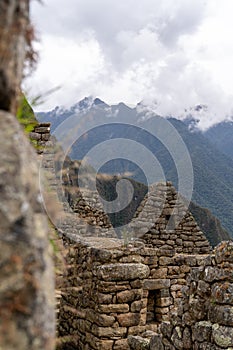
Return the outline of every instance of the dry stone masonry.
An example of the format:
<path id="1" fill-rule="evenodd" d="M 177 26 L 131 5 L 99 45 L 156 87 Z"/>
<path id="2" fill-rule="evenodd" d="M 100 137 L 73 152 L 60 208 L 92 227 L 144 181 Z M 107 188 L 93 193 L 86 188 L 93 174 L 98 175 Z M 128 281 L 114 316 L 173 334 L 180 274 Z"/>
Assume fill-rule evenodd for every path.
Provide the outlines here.
<path id="1" fill-rule="evenodd" d="M 137 242 L 127 247 L 123 247 L 120 241 L 112 239 L 105 240 L 98 238 L 89 242 L 80 242 L 76 244 L 67 241 L 69 252 L 67 256 L 69 267 L 63 288 L 63 295 L 60 307 L 60 314 L 58 330 L 60 335 L 73 335 L 73 339 L 69 345 L 71 349 L 109 349 L 156 350 L 207 349 L 211 350 L 232 349 L 233 315 L 232 287 L 233 277 L 233 242 L 222 242 L 213 253 L 202 255 L 181 254 L 164 251 L 158 248 L 148 248 L 145 244 Z"/>
<path id="2" fill-rule="evenodd" d="M 142 238 L 149 247 L 160 247 L 164 249 L 173 249 L 178 253 L 208 253 L 210 250 L 210 245 L 206 238 L 197 225 L 192 215 L 188 210 L 183 199 L 179 197 L 174 187 L 170 182 L 165 183 L 160 183 L 152 187 L 151 193 L 149 202 L 147 198 L 142 202 L 135 215 L 140 217 L 140 222 L 138 219 L 134 228 L 136 236 L 139 232 L 140 236 L 145 232 Z M 146 204 L 146 210 L 142 210 Z"/>
<path id="3" fill-rule="evenodd" d="M 191 268 L 186 280 L 186 284 L 182 289 L 182 297 L 177 310 L 173 313 L 171 313 L 169 322 L 162 322 L 159 328 L 159 334 L 153 335 L 146 349 L 153 349 L 151 350 L 178 349 L 204 349 L 210 350 L 233 349 L 233 242 L 222 242 L 215 250 L 212 254 L 206 256 L 198 265 Z M 136 349 L 133 344 L 137 343 L 138 349 L 145 349 L 142 338 L 129 339 L 129 343 L 132 344 L 132 349 Z"/>
<path id="4" fill-rule="evenodd" d="M 48 148 L 48 141 L 49 141 L 51 137 L 50 132 L 50 123 L 40 123 L 33 128 L 35 129 L 31 132 L 30 132 L 29 136 L 31 140 L 36 142 L 36 149 L 38 154 L 42 154 L 43 153 L 43 149 L 47 146 Z"/>
<path id="5" fill-rule="evenodd" d="M 77 213 L 68 209 L 64 194 L 61 197 L 65 214 L 57 228 L 65 248 L 67 269 L 61 284 L 60 305 L 57 330 L 59 338 L 67 340 L 59 345 L 58 350 L 72 349 L 89 350 L 148 350 L 215 349 L 233 349 L 232 338 L 233 312 L 232 292 L 233 274 L 233 242 L 224 242 L 212 252 L 210 245 L 186 207 L 184 200 L 179 196 L 170 182 L 155 185 L 150 192 L 150 198 L 146 197 L 139 207 L 135 215 L 139 219 L 139 225 L 131 227 L 138 238 L 132 241 L 119 240 L 115 236 L 107 238 L 98 233 L 98 228 L 87 237 L 91 225 L 80 226 L 80 216 L 94 217 L 90 206 L 86 208 L 86 202 L 80 197 Z M 52 148 L 43 155 L 47 169 L 54 169 Z M 56 181 L 51 177 L 49 181 L 56 188 Z M 96 199 L 89 194 L 90 201 Z M 109 231 L 109 222 L 105 230 Z"/>

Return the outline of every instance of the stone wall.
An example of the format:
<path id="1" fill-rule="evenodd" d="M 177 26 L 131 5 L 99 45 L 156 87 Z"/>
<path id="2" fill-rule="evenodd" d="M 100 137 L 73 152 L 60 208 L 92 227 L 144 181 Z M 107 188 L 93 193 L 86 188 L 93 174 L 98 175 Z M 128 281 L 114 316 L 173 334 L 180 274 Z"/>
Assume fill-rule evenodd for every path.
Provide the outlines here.
<path id="1" fill-rule="evenodd" d="M 174 187 L 169 181 L 165 183 L 161 183 L 151 186 L 150 193 L 150 199 L 147 198 L 143 201 L 134 216 L 139 218 L 137 219 L 135 227 L 133 226 L 136 235 L 141 236 L 142 240 L 150 247 L 160 247 L 164 249 L 174 249 L 176 253 L 205 254 L 210 252 L 210 244 L 198 226 L 192 215 L 188 210 L 185 202 L 182 197 L 178 195 Z"/>
<path id="2" fill-rule="evenodd" d="M 91 225 L 85 222 L 89 214 L 92 219 L 94 213 L 81 196 L 77 213 L 70 209 L 64 195 L 64 188 L 59 189 L 65 213 L 57 227 L 65 247 L 67 270 L 61 283 L 59 316 L 57 324 L 57 330 L 60 341 L 58 349 L 103 350 L 139 350 L 224 349 L 232 349 L 232 325 L 233 321 L 232 300 L 232 243 L 223 243 L 212 253 L 209 243 L 197 225 L 193 217 L 188 211 L 182 198 L 179 198 L 170 182 L 157 184 L 150 192 L 151 197 L 142 202 L 135 215 L 139 220 L 139 226 L 130 228 L 136 231 L 139 239 L 128 242 L 114 238 L 101 237 L 98 232 L 98 224 L 92 223 L 97 230 L 90 230 Z M 53 147 L 43 155 L 45 168 L 55 171 Z M 89 198 L 90 203 L 99 200 L 89 192 L 84 195 Z M 57 184 L 52 176 L 50 182 L 57 191 Z"/>
<path id="3" fill-rule="evenodd" d="M 181 290 L 186 284 L 186 277 L 192 267 L 199 268 L 205 259 L 205 255 L 193 255 L 177 254 L 174 249 L 151 248 L 142 242 L 136 242 L 124 247 L 121 240 L 111 239 L 92 238 L 85 242 L 74 243 L 67 241 L 67 263 L 69 267 L 62 290 L 59 325 L 58 332 L 61 337 L 73 334 L 73 340 L 69 345 L 71 349 L 88 349 L 119 350 L 129 349 L 128 338 L 141 335 L 148 337 L 157 332 L 160 324 L 169 321 L 172 314 L 178 311 L 182 298 Z"/>
<path id="4" fill-rule="evenodd" d="M 107 245 L 103 240 L 99 239 L 93 244 L 79 244 L 69 248 L 69 253 L 67 258 L 70 263 L 70 269 L 66 278 L 66 284 L 61 304 L 59 326 L 59 334 L 63 336 L 67 334 L 74 334 L 77 338 L 77 342 L 70 348 L 87 349 L 123 349 L 128 348 L 127 343 L 127 333 L 136 334 L 144 329 L 145 308 L 142 303 L 143 299 L 143 291 L 142 287 L 144 279 L 149 276 L 149 268 L 141 262 L 142 260 L 137 248 L 129 248 L 122 249 L 120 241 L 108 239 Z"/>
<path id="5" fill-rule="evenodd" d="M 160 349 L 205 349 L 210 350 L 233 349 L 233 242 L 222 242 L 216 249 L 214 254 L 210 255 L 204 259 L 203 264 L 196 268 L 192 268 L 187 278 L 187 284 L 182 291 L 183 293 L 182 300 L 176 313 L 172 317 L 170 323 L 162 323 L 160 328 L 162 341 Z"/>
<path id="6" fill-rule="evenodd" d="M 210 252 L 210 245 L 206 237 L 200 229 L 191 213 L 187 210 L 187 206 L 183 198 L 177 194 L 174 186 L 169 182 L 155 184 L 150 186 L 148 193 L 142 201 L 136 210 L 133 219 L 127 226 L 127 232 L 124 234 L 142 239 L 149 247 L 161 247 L 164 249 L 175 249 L 176 252 L 199 254 Z M 100 198 L 100 193 L 91 190 L 85 187 L 81 188 L 77 187 L 78 181 L 78 170 L 80 166 L 80 161 L 67 161 L 65 168 L 68 176 L 63 176 L 65 196 L 73 211 L 89 225 L 90 232 L 96 230 L 98 235 L 98 227 L 110 229 L 113 228 L 109 218 L 105 213 L 103 209 L 103 205 Z M 120 239 L 121 228 L 117 232 Z M 88 179 L 88 170 L 84 176 Z M 116 236 L 111 229 L 112 237 Z"/>
<path id="7" fill-rule="evenodd" d="M 39 124 L 35 126 L 32 132 L 30 132 L 29 136 L 32 141 L 36 147 L 35 147 L 38 154 L 42 154 L 46 146 L 48 148 L 49 146 L 48 141 L 49 141 L 51 137 L 50 132 L 50 123 L 39 123 Z"/>
<path id="8" fill-rule="evenodd" d="M 233 262 L 233 242 L 222 242 L 215 250 L 212 254 L 202 257 L 196 266 L 192 266 L 186 278 L 186 284 L 181 288 L 180 298 L 177 309 L 172 312 L 168 321 L 162 321 L 158 328 L 158 331 L 150 334 L 143 334 L 143 336 L 128 336 L 128 342 L 131 350 L 181 350 L 185 349 L 200 350 L 210 350 L 233 349 L 233 343 L 233 276 L 232 272 Z"/>

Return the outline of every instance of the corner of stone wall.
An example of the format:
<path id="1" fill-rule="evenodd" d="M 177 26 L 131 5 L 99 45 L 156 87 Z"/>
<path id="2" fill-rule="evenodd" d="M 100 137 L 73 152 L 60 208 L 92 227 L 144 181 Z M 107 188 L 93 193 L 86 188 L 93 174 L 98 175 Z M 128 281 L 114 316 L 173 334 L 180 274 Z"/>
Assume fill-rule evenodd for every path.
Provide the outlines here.
<path id="1" fill-rule="evenodd" d="M 171 317 L 170 322 L 163 322 L 160 327 L 160 331 L 162 336 L 162 342 L 161 349 L 212 349 L 216 350 L 225 349 L 231 349 L 233 346 L 233 254 L 233 242 L 229 241 L 220 243 L 211 255 L 200 261 L 200 266 L 191 268 L 189 275 L 187 277 L 187 285 L 182 289 L 183 294 L 179 309 Z"/>

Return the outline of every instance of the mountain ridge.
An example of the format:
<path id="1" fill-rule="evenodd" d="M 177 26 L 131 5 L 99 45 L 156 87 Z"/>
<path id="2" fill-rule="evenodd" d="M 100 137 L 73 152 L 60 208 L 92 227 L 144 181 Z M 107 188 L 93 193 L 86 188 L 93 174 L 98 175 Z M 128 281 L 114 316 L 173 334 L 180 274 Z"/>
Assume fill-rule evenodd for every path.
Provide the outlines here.
<path id="1" fill-rule="evenodd" d="M 143 134 L 143 131 L 136 131 L 131 127 L 111 125 L 119 120 L 123 120 L 134 125 L 139 128 L 146 125 L 149 128 L 159 116 L 155 115 L 153 116 L 147 111 L 142 108 L 138 109 L 137 107 L 132 108 L 122 103 L 116 105 L 110 106 L 100 99 L 89 99 L 88 98 L 79 102 L 69 110 L 55 109 L 47 113 L 38 113 L 37 116 L 40 122 L 49 121 L 52 123 L 52 132 L 63 121 L 70 117 L 73 113 L 77 113 L 77 124 L 80 115 L 84 116 L 91 113 L 93 118 L 97 118 L 100 124 L 108 122 L 108 127 L 96 130 L 92 130 L 85 135 L 85 140 L 81 138 L 74 144 L 71 151 L 71 155 L 73 159 L 82 159 L 86 152 L 95 146 L 107 139 L 113 139 L 123 134 L 126 139 L 136 138 L 136 141 L 148 148 L 161 165 L 167 180 L 173 182 L 176 187 L 178 180 L 174 162 L 166 148 L 148 134 Z M 233 235 L 233 219 L 230 213 L 233 213 L 233 160 L 212 142 L 203 132 L 190 130 L 189 124 L 175 118 L 166 118 L 177 131 L 186 145 L 192 160 L 194 175 L 194 188 L 192 200 L 197 204 L 202 207 L 208 208 L 221 222 L 224 227 Z M 107 169 L 109 173 L 114 173 L 114 161 Z M 181 154 L 179 162 L 183 162 Z M 106 168 L 101 170 L 106 172 Z M 139 181 L 135 177 L 134 180 Z"/>

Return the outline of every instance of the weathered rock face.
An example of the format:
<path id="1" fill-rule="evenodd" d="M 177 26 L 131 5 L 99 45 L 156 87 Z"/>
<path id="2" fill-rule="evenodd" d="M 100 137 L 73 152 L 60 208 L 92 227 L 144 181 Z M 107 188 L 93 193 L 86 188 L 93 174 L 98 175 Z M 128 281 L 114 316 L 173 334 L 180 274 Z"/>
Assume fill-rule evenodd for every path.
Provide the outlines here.
<path id="1" fill-rule="evenodd" d="M 0 131 L 0 213 L 0 295 L 0 348 L 11 350 L 23 350 L 27 349 L 34 350 L 48 350 L 53 349 L 54 335 L 54 294 L 53 285 L 54 281 L 50 247 L 48 241 L 47 219 L 42 210 L 38 178 L 38 167 L 36 155 L 29 142 L 25 137 L 15 117 L 5 112 L 0 111 L 1 126 Z"/>
<path id="2" fill-rule="evenodd" d="M 1 0 L 0 5 L 0 84 L 0 109 L 7 111 L 16 112 L 17 104 L 25 59 L 27 50 L 27 46 L 30 41 L 29 5 L 29 0 Z"/>

